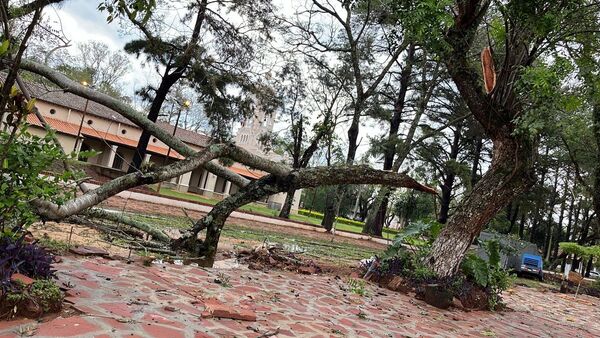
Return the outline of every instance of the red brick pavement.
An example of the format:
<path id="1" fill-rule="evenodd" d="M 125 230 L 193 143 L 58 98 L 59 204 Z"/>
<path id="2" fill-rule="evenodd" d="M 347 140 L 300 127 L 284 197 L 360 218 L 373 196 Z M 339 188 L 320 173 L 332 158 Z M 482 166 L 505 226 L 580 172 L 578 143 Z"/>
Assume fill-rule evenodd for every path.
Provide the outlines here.
<path id="1" fill-rule="evenodd" d="M 504 296 L 512 311 L 498 313 L 488 312 L 464 312 L 457 310 L 444 311 L 429 306 L 406 295 L 367 285 L 368 294 L 363 297 L 348 292 L 347 280 L 331 276 L 308 276 L 276 271 L 267 273 L 250 270 L 220 270 L 230 277 L 231 288 L 214 283 L 218 270 L 185 266 L 167 265 L 147 267 L 99 258 L 65 258 L 58 266 L 60 282 L 73 287 L 69 294 L 69 301 L 84 314 L 68 318 L 58 318 L 40 323 L 30 320 L 0 322 L 0 337 L 16 337 L 25 332 L 35 332 L 36 337 L 257 337 L 265 333 L 279 330 L 276 337 L 534 337 L 597 337 L 600 330 L 600 300 L 586 296 L 575 297 L 516 286 Z M 205 308 L 203 300 L 213 299 L 239 310 L 253 311 L 257 316 L 256 322 L 202 317 Z"/>

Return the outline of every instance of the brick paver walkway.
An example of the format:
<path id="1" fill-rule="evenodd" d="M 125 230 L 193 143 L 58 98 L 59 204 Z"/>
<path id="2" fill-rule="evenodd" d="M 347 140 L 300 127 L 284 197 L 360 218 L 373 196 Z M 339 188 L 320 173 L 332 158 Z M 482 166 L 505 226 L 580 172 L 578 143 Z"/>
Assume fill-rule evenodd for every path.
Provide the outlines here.
<path id="1" fill-rule="evenodd" d="M 250 270 L 206 270 L 194 267 L 171 265 L 145 267 L 137 263 L 127 264 L 121 261 L 92 258 L 83 259 L 67 257 L 58 266 L 60 282 L 73 286 L 67 299 L 84 314 L 66 318 L 58 318 L 42 323 L 26 320 L 11 322 L 0 322 L 0 337 L 14 337 L 21 333 L 32 333 L 37 337 L 65 337 L 69 336 L 90 337 L 257 337 L 279 329 L 278 337 L 323 337 L 336 336 L 359 337 L 404 337 L 433 336 L 454 337 L 481 336 L 512 337 L 597 337 L 600 331 L 600 300 L 582 295 L 576 300 L 570 296 L 517 287 L 506 295 L 508 306 L 515 310 L 501 313 L 449 311 L 438 310 L 406 295 L 367 285 L 368 296 L 359 296 L 348 291 L 347 281 L 343 278 L 328 276 L 309 276 L 277 271 L 267 273 Z M 205 302 L 213 297 L 229 305 L 254 311 L 257 315 L 257 322 L 201 317 Z M 214 282 L 215 278 L 227 279 L 220 272 L 229 277 L 230 288 Z"/>

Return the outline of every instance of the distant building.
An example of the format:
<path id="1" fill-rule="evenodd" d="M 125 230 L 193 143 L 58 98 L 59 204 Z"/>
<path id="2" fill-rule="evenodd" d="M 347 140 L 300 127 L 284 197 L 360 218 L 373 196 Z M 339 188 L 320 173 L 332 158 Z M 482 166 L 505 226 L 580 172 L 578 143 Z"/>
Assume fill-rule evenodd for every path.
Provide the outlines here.
<path id="1" fill-rule="evenodd" d="M 73 94 L 54 88 L 49 88 L 39 83 L 27 83 L 26 85 L 36 99 L 36 105 L 46 120 L 57 132 L 57 136 L 65 152 L 92 150 L 99 152 L 99 155 L 86 159 L 88 163 L 92 164 L 95 171 L 105 176 L 116 177 L 125 173 L 133 157 L 142 130 L 132 122 L 111 109 Z M 221 199 L 238 191 L 239 187 L 224 179 L 206 171 L 201 167 L 162 184 L 184 192 L 189 192 L 215 199 Z M 251 121 L 241 127 L 235 139 L 239 145 L 250 151 L 264 156 L 258 143 L 260 134 L 273 128 L 273 118 L 258 111 Z M 145 161 L 161 166 L 184 158 L 155 137 L 151 137 Z M 198 152 L 209 144 L 211 138 L 204 134 L 177 128 L 175 136 Z M 254 180 L 266 175 L 267 173 L 249 168 L 239 163 L 235 163 L 229 169 L 249 179 Z M 258 203 L 264 203 L 274 209 L 280 209 L 285 199 L 285 194 L 281 193 L 269 197 Z M 30 125 L 30 132 L 41 136 L 45 134 L 42 124 L 35 115 L 29 114 L 27 121 Z M 164 122 L 157 122 L 161 128 L 172 134 L 174 126 Z M 297 211 L 299 202 L 299 193 L 294 201 L 292 210 Z M 0 123 L 1 128 L 6 128 L 5 123 Z M 81 131 L 77 137 L 81 125 Z"/>

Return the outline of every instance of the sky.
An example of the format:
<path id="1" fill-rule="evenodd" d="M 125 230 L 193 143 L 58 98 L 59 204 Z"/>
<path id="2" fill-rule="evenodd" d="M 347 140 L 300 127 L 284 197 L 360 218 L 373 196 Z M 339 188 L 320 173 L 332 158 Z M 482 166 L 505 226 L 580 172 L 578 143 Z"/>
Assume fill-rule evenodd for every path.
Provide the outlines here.
<path id="1" fill-rule="evenodd" d="M 108 45 L 112 50 L 123 50 L 124 45 L 131 38 L 126 36 L 120 31 L 120 27 L 116 22 L 108 24 L 106 20 L 106 13 L 100 12 L 97 8 L 99 1 L 81 0 L 68 0 L 63 4 L 58 6 L 54 5 L 46 9 L 44 14 L 52 23 L 56 28 L 61 27 L 64 35 L 67 39 L 71 41 L 71 46 L 69 49 L 75 52 L 76 44 L 93 40 L 100 41 Z M 155 71 L 149 67 L 143 67 L 140 60 L 134 56 L 130 56 L 131 69 L 124 78 L 124 85 L 125 95 L 132 96 L 135 90 L 147 83 L 156 76 Z"/>
<path id="2" fill-rule="evenodd" d="M 103 42 L 115 50 L 123 50 L 124 45 L 132 38 L 124 33 L 117 22 L 107 23 L 105 14 L 96 9 L 99 1 L 81 0 L 67 0 L 64 4 L 49 6 L 44 12 L 45 17 L 57 28 L 62 28 L 63 35 L 72 42 L 70 49 L 75 53 L 75 46 L 79 43 L 94 40 Z M 142 61 L 134 56 L 129 56 L 131 68 L 123 80 L 124 95 L 132 97 L 137 89 L 151 82 L 156 82 L 158 77 L 153 67 L 143 66 Z M 359 156 L 368 150 L 368 137 L 379 131 L 377 126 L 368 125 L 361 128 L 361 135 L 362 141 L 358 150 Z M 294 8 L 282 4 L 290 4 L 285 0 L 281 0 L 280 8 L 285 12 L 294 12 Z M 345 128 L 338 128 L 339 137 L 344 142 L 347 138 Z M 284 126 L 276 125 L 274 130 L 282 130 Z"/>

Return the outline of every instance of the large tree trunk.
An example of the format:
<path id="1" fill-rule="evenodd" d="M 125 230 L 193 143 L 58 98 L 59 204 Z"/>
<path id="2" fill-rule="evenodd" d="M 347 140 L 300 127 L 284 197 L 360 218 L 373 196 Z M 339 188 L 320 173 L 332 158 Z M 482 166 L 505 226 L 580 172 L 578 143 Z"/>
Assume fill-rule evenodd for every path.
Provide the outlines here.
<path id="1" fill-rule="evenodd" d="M 516 207 L 511 206 L 514 203 L 510 203 L 509 206 L 507 214 L 509 222 L 510 222 L 509 228 L 507 232 L 508 235 L 512 234 L 514 227 L 515 227 L 519 212 L 520 207 L 520 203 L 516 203 Z"/>
<path id="2" fill-rule="evenodd" d="M 521 215 L 521 217 L 519 225 L 519 239 L 523 240 L 524 234 L 525 224 L 526 218 L 526 214 L 524 211 Z"/>
<path id="3" fill-rule="evenodd" d="M 332 187 L 327 190 L 326 197 L 324 215 L 321 224 L 324 229 L 328 232 L 332 230 L 335 220 L 337 211 L 337 207 L 340 202 L 341 197 L 341 193 L 342 187 Z"/>
<path id="4" fill-rule="evenodd" d="M 294 196 L 296 192 L 296 188 L 292 188 L 286 193 L 286 198 L 283 205 L 279 215 L 279 217 L 285 218 L 289 218 L 290 216 L 292 205 L 294 200 Z"/>
<path id="5" fill-rule="evenodd" d="M 383 229 L 386 217 L 391 190 L 385 188 L 385 192 L 383 194 L 380 206 L 374 216 L 368 215 L 362 230 L 362 233 L 375 236 L 382 236 L 383 232 Z M 374 213 L 374 210 L 370 211 Z"/>
<path id="6" fill-rule="evenodd" d="M 401 73 L 399 90 L 394 103 L 394 112 L 390 121 L 390 128 L 387 142 L 384 147 L 384 159 L 383 170 L 391 170 L 393 166 L 397 150 L 398 133 L 402 118 L 405 106 L 406 96 L 410 82 L 414 60 L 415 46 L 411 44 L 407 50 L 406 63 Z M 366 234 L 381 236 L 387 211 L 389 201 L 390 191 L 385 189 L 381 198 L 381 202 L 378 208 L 374 209 L 369 213 L 375 213 L 375 215 L 369 215 L 366 219 L 362 232 Z M 405 143 L 409 140 L 404 140 Z"/>
<path id="7" fill-rule="evenodd" d="M 494 141 L 493 159 L 490 168 L 474 188 L 470 195 L 462 201 L 449 221 L 433 244 L 427 260 L 430 266 L 439 277 L 445 277 L 453 275 L 459 267 L 465 253 L 475 238 L 483 228 L 496 214 L 501 209 L 531 186 L 534 181 L 532 156 L 535 148 L 528 140 L 518 138 L 506 130 L 503 136 L 497 137 Z"/>
<path id="8" fill-rule="evenodd" d="M 454 168 L 450 166 L 446 166 L 445 170 L 445 174 L 441 188 L 442 192 L 440 202 L 440 212 L 438 218 L 438 222 L 444 224 L 447 222 L 449 214 L 451 198 L 452 198 L 452 193 L 456 176 Z M 454 161 L 458 158 L 459 149 L 461 133 L 461 126 L 458 126 L 454 132 L 453 142 L 452 143 L 449 158 L 449 160 Z"/>
<path id="9" fill-rule="evenodd" d="M 556 169 L 554 181 L 553 185 L 552 196 L 549 203 L 545 235 L 544 237 L 543 256 L 547 259 L 549 258 L 549 254 L 552 241 L 552 226 L 553 222 L 554 208 L 556 200 L 558 194 L 557 190 L 558 184 L 559 171 Z"/>

